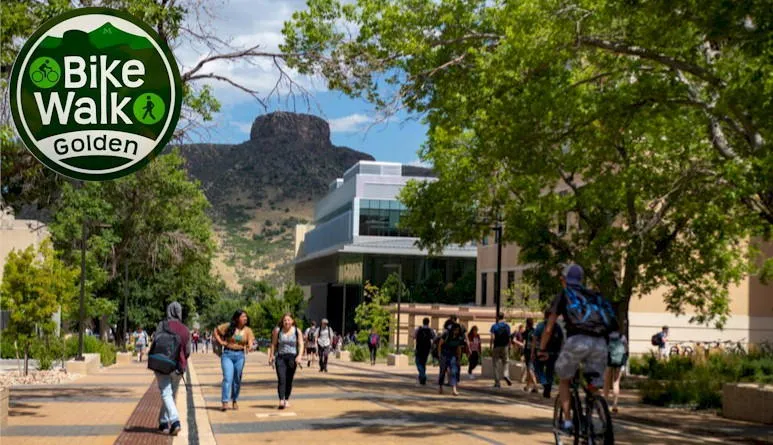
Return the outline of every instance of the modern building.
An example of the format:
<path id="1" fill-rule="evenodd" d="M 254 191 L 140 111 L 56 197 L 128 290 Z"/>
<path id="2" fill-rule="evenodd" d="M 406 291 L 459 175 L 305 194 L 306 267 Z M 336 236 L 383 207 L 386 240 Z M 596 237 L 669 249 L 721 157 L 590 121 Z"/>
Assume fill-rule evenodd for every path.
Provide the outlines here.
<path id="1" fill-rule="evenodd" d="M 436 277 L 451 285 L 467 275 L 472 283 L 475 269 L 476 249 L 474 245 L 450 246 L 438 255 L 433 256 L 415 246 L 417 239 L 399 223 L 406 207 L 396 199 L 399 193 L 410 180 L 435 181 L 429 169 L 388 162 L 360 161 L 345 172 L 342 177 L 331 182 L 328 193 L 316 204 L 313 224 L 296 226 L 295 280 L 304 290 L 309 299 L 308 316 L 313 319 L 328 318 L 333 329 L 342 329 L 344 319 L 346 331 L 355 329 L 353 321 L 354 310 L 361 300 L 365 282 L 380 286 L 390 274 L 397 273 L 410 291 L 431 276 Z M 474 303 L 474 295 L 471 291 L 467 302 Z"/>
<path id="2" fill-rule="evenodd" d="M 730 316 L 722 330 L 709 326 L 690 323 L 690 318 L 694 315 L 688 311 L 681 315 L 676 315 L 668 311 L 664 298 L 666 289 L 657 289 L 650 293 L 632 298 L 629 308 L 629 334 L 631 353 L 645 353 L 652 349 L 651 336 L 660 330 L 663 325 L 669 326 L 671 342 L 710 342 L 730 340 L 745 343 L 773 342 L 773 285 L 765 285 L 756 276 L 747 276 L 738 285 L 730 287 Z M 497 245 L 485 243 L 478 247 L 476 303 L 481 306 L 493 306 L 495 302 L 493 297 L 496 284 L 496 263 Z M 529 266 L 518 263 L 518 245 L 504 245 L 502 249 L 502 275 L 499 284 L 503 290 L 509 288 L 511 284 L 521 280 L 523 272 Z M 762 243 L 762 258 L 773 258 L 773 243 Z"/>

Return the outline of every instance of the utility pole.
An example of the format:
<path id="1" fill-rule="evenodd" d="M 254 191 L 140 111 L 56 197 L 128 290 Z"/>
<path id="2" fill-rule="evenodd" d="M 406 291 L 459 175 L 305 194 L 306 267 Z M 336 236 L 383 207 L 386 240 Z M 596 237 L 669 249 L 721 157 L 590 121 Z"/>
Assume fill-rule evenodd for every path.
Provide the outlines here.
<path id="1" fill-rule="evenodd" d="M 125 261 L 124 266 L 125 271 L 124 294 L 124 310 L 123 331 L 123 335 L 125 339 L 125 337 L 128 330 L 128 292 L 129 294 L 128 287 L 128 261 Z M 125 340 L 121 339 L 122 343 Z"/>

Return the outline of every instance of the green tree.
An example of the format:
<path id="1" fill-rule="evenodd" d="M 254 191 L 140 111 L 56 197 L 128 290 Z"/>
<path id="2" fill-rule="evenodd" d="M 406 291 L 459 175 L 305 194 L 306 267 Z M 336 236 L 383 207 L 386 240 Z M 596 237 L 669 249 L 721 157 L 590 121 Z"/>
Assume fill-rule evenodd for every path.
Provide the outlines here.
<path id="1" fill-rule="evenodd" d="M 278 296 L 278 290 L 272 286 L 268 282 L 260 280 L 253 280 L 249 279 L 242 282 L 242 286 L 241 295 L 243 299 L 259 302 L 267 298 Z"/>
<path id="2" fill-rule="evenodd" d="M 366 281 L 364 288 L 364 300 L 355 309 L 355 313 L 354 320 L 360 330 L 357 335 L 358 342 L 365 342 L 372 329 L 374 328 L 382 339 L 386 339 L 392 323 L 391 315 L 389 309 L 389 304 L 392 298 L 391 292 L 385 292 Z"/>
<path id="3" fill-rule="evenodd" d="M 52 317 L 59 309 L 67 309 L 77 292 L 76 284 L 78 276 L 77 270 L 69 267 L 57 259 L 49 240 L 44 240 L 37 249 L 32 245 L 21 251 L 13 250 L 8 254 L 4 268 L 2 286 L 0 290 L 0 298 L 4 303 L 4 308 L 10 312 L 10 321 L 7 331 L 3 333 L 14 339 L 21 347 L 24 357 L 24 375 L 28 375 L 28 362 L 30 355 L 30 347 L 38 334 L 51 334 L 56 327 Z"/>
<path id="4" fill-rule="evenodd" d="M 211 263 L 214 247 L 210 220 L 206 213 L 208 203 L 197 182 L 189 180 L 182 166 L 183 159 L 174 152 L 157 158 L 140 172 L 114 181 L 87 183 L 78 188 L 65 184 L 50 227 L 55 244 L 63 253 L 63 259 L 73 265 L 80 263 L 80 242 L 83 220 L 91 227 L 87 241 L 87 290 L 96 298 L 105 298 L 123 306 L 123 298 L 128 286 L 131 323 L 152 326 L 163 317 L 166 305 L 172 301 L 181 302 L 186 317 L 214 303 L 221 293 L 217 279 L 212 277 Z"/>
<path id="5" fill-rule="evenodd" d="M 403 109 L 422 114 L 429 125 L 428 139 L 420 157 L 433 165 L 438 182 L 409 184 L 401 197 L 411 210 L 402 222 L 419 236 L 421 245 L 437 251 L 446 244 L 480 239 L 499 216 L 505 223 L 505 241 L 519 243 L 521 262 L 535 265 L 527 276 L 546 295 L 558 285 L 555 276 L 563 262 L 576 261 L 586 268 L 589 283 L 618 302 L 624 318 L 631 298 L 661 286 L 667 288 L 666 301 L 672 312 L 695 310 L 698 320 L 724 322 L 729 311 L 727 287 L 751 270 L 745 242 L 751 234 L 770 237 L 773 224 L 773 155 L 771 144 L 773 102 L 759 99 L 773 93 L 769 22 L 773 13 L 767 2 L 689 1 L 676 8 L 669 3 L 583 0 L 570 3 L 541 0 L 513 2 L 466 1 L 360 0 L 349 4 L 333 0 L 310 0 L 308 10 L 297 12 L 284 28 L 286 52 L 298 55 L 290 62 L 303 73 L 323 73 L 331 87 L 354 97 L 365 97 L 387 116 Z M 339 24 L 351 23 L 356 32 Z"/>

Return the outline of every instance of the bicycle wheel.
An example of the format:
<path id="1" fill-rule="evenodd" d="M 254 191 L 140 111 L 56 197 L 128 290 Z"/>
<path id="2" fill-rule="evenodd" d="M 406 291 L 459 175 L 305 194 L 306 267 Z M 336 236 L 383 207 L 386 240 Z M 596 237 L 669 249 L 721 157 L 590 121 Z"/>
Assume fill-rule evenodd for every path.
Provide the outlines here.
<path id="1" fill-rule="evenodd" d="M 672 346 L 669 351 L 669 355 L 676 355 L 678 356 L 680 352 L 678 347 L 676 346 Z"/>
<path id="2" fill-rule="evenodd" d="M 682 354 L 685 356 L 692 356 L 694 353 L 693 347 L 687 346 L 683 348 L 683 350 Z"/>
<path id="3" fill-rule="evenodd" d="M 53 83 L 57 81 L 59 77 L 59 74 L 53 71 L 49 71 L 46 75 L 47 80 Z"/>
<path id="4" fill-rule="evenodd" d="M 589 432 L 588 443 L 594 445 L 614 445 L 614 434 L 612 420 L 606 400 L 602 397 L 598 396 L 593 398 L 592 405 L 588 411 L 588 418 Z"/>
<path id="5" fill-rule="evenodd" d="M 37 83 L 37 82 L 41 82 L 43 79 L 43 73 L 39 71 L 34 71 L 31 76 L 33 81 Z"/>
<path id="6" fill-rule="evenodd" d="M 556 397 L 554 408 L 553 426 L 556 445 L 564 445 L 570 443 L 574 445 L 579 445 L 581 437 L 580 416 L 581 408 L 579 405 L 579 399 L 572 393 L 572 401 L 573 413 L 572 411 L 573 432 L 572 436 L 567 436 L 560 432 L 560 427 L 564 417 L 564 413 L 560 397 Z"/>

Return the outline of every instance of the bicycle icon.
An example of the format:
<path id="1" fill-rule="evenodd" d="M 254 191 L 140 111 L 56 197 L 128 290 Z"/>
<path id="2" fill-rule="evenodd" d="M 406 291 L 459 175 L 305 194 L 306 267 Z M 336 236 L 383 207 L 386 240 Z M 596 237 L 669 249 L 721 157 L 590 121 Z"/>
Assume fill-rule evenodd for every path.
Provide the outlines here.
<path id="1" fill-rule="evenodd" d="M 59 74 L 52 70 L 48 71 L 44 71 L 36 71 L 32 73 L 32 80 L 37 83 L 44 81 L 44 72 L 45 72 L 45 79 L 54 84 L 59 78 Z"/>

